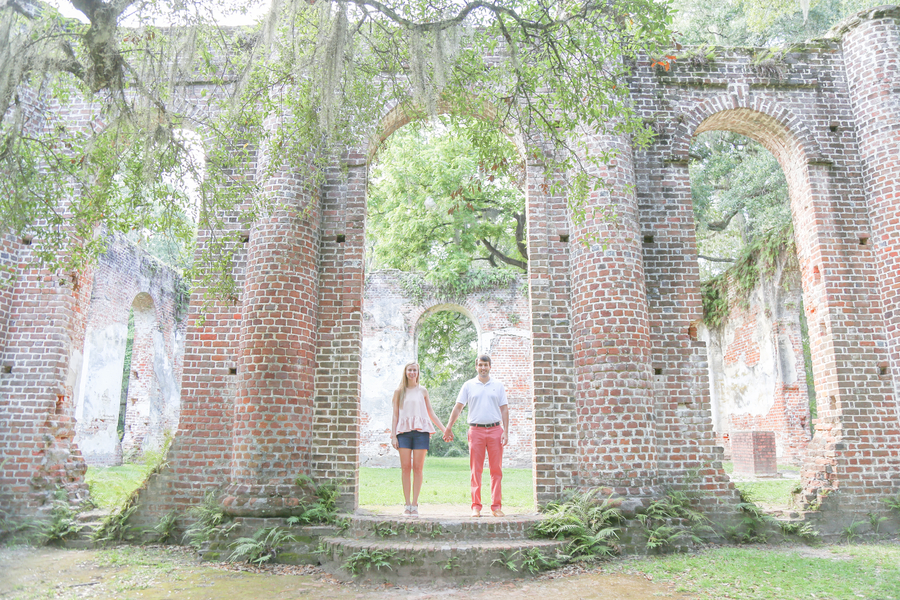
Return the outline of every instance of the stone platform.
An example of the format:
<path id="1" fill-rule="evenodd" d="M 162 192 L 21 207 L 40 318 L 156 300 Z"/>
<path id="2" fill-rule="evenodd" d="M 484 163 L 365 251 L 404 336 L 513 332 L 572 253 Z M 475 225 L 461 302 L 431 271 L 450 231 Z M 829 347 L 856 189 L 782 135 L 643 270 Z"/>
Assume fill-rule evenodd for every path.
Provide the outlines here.
<path id="1" fill-rule="evenodd" d="M 456 514 L 441 514 L 452 511 L 430 510 L 422 517 L 412 518 L 393 515 L 358 513 L 350 516 L 350 526 L 340 535 L 323 537 L 320 541 L 320 564 L 329 572 L 341 578 L 375 582 L 389 581 L 462 583 L 489 580 L 501 580 L 527 576 L 545 560 L 552 559 L 562 543 L 555 540 L 538 540 L 529 538 L 530 529 L 542 518 L 535 514 L 519 514 L 498 518 L 487 516 L 478 518 Z"/>

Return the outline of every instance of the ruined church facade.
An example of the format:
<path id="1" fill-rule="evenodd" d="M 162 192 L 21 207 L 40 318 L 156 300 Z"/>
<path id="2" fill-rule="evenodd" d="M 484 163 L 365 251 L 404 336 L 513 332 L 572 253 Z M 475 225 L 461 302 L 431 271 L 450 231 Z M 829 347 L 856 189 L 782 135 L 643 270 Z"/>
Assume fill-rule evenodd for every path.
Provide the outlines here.
<path id="1" fill-rule="evenodd" d="M 591 218 L 575 224 L 565 195 L 545 186 L 542 162 L 531 156 L 526 163 L 534 493 L 540 504 L 557 498 L 569 488 L 600 488 L 639 505 L 671 488 L 692 492 L 708 510 L 731 513 L 739 497 L 723 469 L 712 421 L 706 348 L 696 333 L 702 314 L 687 154 L 692 137 L 708 130 L 731 130 L 759 141 L 777 157 L 788 179 L 818 405 L 815 433 L 802 460 L 805 500 L 847 516 L 884 510 L 881 498 L 900 493 L 900 34 L 900 7 L 882 7 L 845 22 L 828 37 L 761 63 L 753 50 L 717 50 L 714 59 L 686 54 L 666 70 L 648 60 L 636 65 L 629 83 L 636 109 L 657 134 L 649 148 L 634 148 L 627 139 L 586 135 L 588 152 L 619 151 L 602 176 L 613 186 L 590 197 L 594 207 L 616 206 L 617 223 Z M 264 194 L 297 209 L 272 214 L 246 231 L 235 269 L 239 298 L 211 306 L 192 300 L 186 330 L 179 427 L 165 467 L 141 491 L 139 517 L 149 523 L 171 509 L 183 514 L 211 491 L 231 515 L 286 516 L 304 499 L 295 477 L 342 481 L 345 507 L 354 508 L 358 495 L 366 183 L 372 147 L 346 148 L 315 190 L 289 170 L 259 182 Z M 85 286 L 52 285 L 28 270 L 0 292 L 0 507 L 11 513 L 36 512 L 52 486 L 78 487 L 84 462 L 73 440 L 71 359 L 84 337 Z M 0 259 L 14 271 L 27 250 L 21 240 L 0 239 Z M 403 114 L 386 107 L 384 121 L 376 125 L 381 140 L 408 121 Z M 606 245 L 581 243 L 594 238 L 608 240 Z M 201 83 L 193 95 L 202 106 Z"/>

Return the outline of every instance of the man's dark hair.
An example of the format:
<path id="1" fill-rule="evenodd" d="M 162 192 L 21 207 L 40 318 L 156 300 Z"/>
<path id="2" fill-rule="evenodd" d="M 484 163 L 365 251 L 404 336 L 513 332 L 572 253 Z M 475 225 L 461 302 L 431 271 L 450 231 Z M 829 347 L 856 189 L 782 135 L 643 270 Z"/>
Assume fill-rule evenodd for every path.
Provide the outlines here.
<path id="1" fill-rule="evenodd" d="M 490 356 L 486 354 L 483 354 L 478 357 L 476 362 L 487 362 L 488 364 L 492 364 L 492 362 Z"/>

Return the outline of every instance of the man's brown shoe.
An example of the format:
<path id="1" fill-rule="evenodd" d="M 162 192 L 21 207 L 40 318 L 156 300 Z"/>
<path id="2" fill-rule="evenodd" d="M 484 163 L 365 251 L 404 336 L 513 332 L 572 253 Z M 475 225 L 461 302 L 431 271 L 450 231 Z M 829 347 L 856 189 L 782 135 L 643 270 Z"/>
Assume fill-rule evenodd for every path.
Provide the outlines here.
<path id="1" fill-rule="evenodd" d="M 495 509 L 497 510 L 492 510 L 492 515 L 495 517 L 505 517 L 505 514 L 499 509 Z"/>
<path id="2" fill-rule="evenodd" d="M 473 508 L 472 510 L 471 517 L 476 517 L 476 518 L 481 516 L 481 513 L 479 509 Z"/>

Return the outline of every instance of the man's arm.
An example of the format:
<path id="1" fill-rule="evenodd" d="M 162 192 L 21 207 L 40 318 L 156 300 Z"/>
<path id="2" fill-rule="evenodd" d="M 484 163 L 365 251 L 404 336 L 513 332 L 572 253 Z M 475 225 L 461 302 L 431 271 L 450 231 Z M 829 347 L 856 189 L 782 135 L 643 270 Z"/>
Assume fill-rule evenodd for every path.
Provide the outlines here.
<path id="1" fill-rule="evenodd" d="M 500 408 L 502 420 L 503 432 L 501 438 L 501 444 L 505 446 L 508 444 L 509 438 L 508 434 L 509 428 L 509 414 L 508 405 L 501 405 Z"/>
<path id="2" fill-rule="evenodd" d="M 456 402 L 447 423 L 443 437 L 444 441 L 449 442 L 453 441 L 453 435 L 452 428 L 455 422 L 458 418 L 463 408 L 463 404 Z"/>

